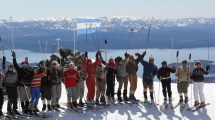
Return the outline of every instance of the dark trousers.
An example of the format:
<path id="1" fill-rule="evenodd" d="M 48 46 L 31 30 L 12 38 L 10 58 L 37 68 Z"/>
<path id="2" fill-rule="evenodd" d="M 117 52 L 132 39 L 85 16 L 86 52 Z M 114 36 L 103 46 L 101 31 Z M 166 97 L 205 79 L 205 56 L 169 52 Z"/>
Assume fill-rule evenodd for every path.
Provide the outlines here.
<path id="1" fill-rule="evenodd" d="M 163 95 L 166 99 L 167 95 L 167 91 L 168 93 L 168 97 L 171 98 L 172 97 L 171 84 L 171 79 L 163 79 L 162 81 L 161 79 L 162 86 L 162 90 L 163 88 L 162 93 L 163 91 Z"/>
<path id="2" fill-rule="evenodd" d="M 113 79 L 108 79 L 106 80 L 107 86 L 106 95 L 112 97 L 113 99 L 114 95 L 114 90 L 115 82 L 115 78 Z"/>
<path id="3" fill-rule="evenodd" d="M 46 98 L 47 100 L 51 100 L 52 94 L 52 88 L 48 86 L 42 86 L 41 89 L 41 98 L 42 100 Z"/>
<path id="4" fill-rule="evenodd" d="M 12 87 L 10 88 L 9 86 L 7 89 L 6 87 L 6 92 L 8 96 L 8 102 L 7 107 L 7 111 L 11 111 L 11 109 L 16 110 L 18 108 L 17 105 L 17 87 Z"/>
<path id="5" fill-rule="evenodd" d="M 4 89 L 0 88 L 0 111 L 2 109 L 4 101 L 4 97 L 3 90 Z"/>

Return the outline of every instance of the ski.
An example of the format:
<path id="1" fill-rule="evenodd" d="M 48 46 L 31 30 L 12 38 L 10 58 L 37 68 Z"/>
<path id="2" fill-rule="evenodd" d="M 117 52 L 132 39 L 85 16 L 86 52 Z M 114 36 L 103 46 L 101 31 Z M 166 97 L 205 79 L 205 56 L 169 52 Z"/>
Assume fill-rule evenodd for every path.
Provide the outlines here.
<path id="1" fill-rule="evenodd" d="M 21 120 L 21 118 L 15 115 L 4 115 L 0 117 L 2 118 L 0 119 L 5 118 L 6 118 L 10 120 L 12 119 L 13 120 Z"/>
<path id="2" fill-rule="evenodd" d="M 180 102 L 175 105 L 170 108 L 174 109 L 181 105 L 182 104 L 184 103 Z"/>
<path id="3" fill-rule="evenodd" d="M 206 103 L 205 105 L 201 105 L 193 108 L 193 109 L 190 110 L 193 112 L 194 112 L 198 110 L 207 106 L 208 105 L 210 105 L 210 103 Z"/>

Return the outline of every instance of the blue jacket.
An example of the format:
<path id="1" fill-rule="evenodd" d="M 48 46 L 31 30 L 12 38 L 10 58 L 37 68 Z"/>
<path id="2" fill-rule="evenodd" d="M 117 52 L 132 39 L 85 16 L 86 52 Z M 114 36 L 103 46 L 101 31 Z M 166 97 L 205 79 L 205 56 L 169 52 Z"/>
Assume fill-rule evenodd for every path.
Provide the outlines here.
<path id="1" fill-rule="evenodd" d="M 149 79 L 153 80 L 154 76 L 158 74 L 158 70 L 157 66 L 146 61 L 142 59 L 141 58 L 140 62 L 143 66 L 144 67 L 143 70 L 144 68 L 143 73 L 143 78 L 145 79 Z"/>

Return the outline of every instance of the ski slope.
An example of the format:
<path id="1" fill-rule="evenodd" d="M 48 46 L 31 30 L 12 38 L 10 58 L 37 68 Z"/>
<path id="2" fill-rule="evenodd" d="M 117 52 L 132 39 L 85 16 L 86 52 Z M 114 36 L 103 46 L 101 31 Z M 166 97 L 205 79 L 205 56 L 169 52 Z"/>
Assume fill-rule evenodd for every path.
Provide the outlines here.
<path id="1" fill-rule="evenodd" d="M 213 103 L 215 97 L 213 93 L 215 88 L 214 87 L 215 83 L 208 83 L 210 84 L 205 84 L 205 87 L 204 92 L 205 90 L 206 103 L 209 102 L 212 104 L 206 107 L 207 108 L 200 109 L 196 112 L 187 111 L 185 108 L 184 111 L 180 112 L 179 107 L 173 110 L 170 107 L 166 110 L 160 110 L 159 106 L 156 106 L 148 104 L 143 105 L 141 104 L 133 104 L 132 106 L 128 104 L 123 105 L 117 104 L 117 106 L 113 105 L 112 105 L 107 108 L 102 109 L 98 110 L 93 110 L 87 111 L 83 113 L 79 113 L 70 111 L 64 113 L 62 112 L 52 111 L 53 116 L 45 119 L 50 120 L 94 120 L 92 119 L 101 120 L 165 120 L 169 119 L 182 120 L 190 120 L 188 119 L 197 120 L 208 120 L 215 119 L 215 114 L 213 113 L 215 108 L 215 106 Z M 143 100 L 143 90 L 142 81 L 139 77 L 138 82 L 138 87 L 135 95 L 137 99 Z M 172 90 L 174 99 L 173 104 L 177 104 L 178 100 L 178 95 L 175 83 L 172 83 Z M 65 88 L 63 85 L 62 96 L 60 100 L 60 103 L 64 103 L 67 101 L 66 98 L 66 93 Z M 158 93 L 159 83 L 154 81 L 156 102 L 158 101 Z M 164 102 L 163 101 L 162 91 L 160 87 L 159 99 L 159 103 L 160 103 Z M 4 103 L 3 111 L 5 114 L 6 110 L 6 103 Z M 41 110 L 42 106 L 41 100 L 40 99 L 39 105 L 39 109 Z M 28 118 L 26 119 L 37 120 L 42 118 Z M 191 97 L 190 94 L 190 85 L 189 88 L 189 97 Z M 191 102 L 189 102 L 189 105 L 191 105 Z M 118 83 L 115 87 L 117 88 Z"/>

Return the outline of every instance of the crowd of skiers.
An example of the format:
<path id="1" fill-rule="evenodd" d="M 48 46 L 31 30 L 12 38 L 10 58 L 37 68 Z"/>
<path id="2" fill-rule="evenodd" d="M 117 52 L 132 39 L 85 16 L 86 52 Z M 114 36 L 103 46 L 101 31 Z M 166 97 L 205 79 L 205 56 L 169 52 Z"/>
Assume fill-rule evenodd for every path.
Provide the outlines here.
<path id="1" fill-rule="evenodd" d="M 175 66 L 169 67 L 168 68 L 166 60 L 162 62 L 162 67 L 158 69 L 154 62 L 154 57 L 150 56 L 148 60 L 144 60 L 145 52 L 141 54 L 137 53 L 135 54 L 136 60 L 133 55 L 130 55 L 126 52 L 123 58 L 119 56 L 114 59 L 110 58 L 108 61 L 104 61 L 99 50 L 96 54 L 96 58 L 94 62 L 88 58 L 88 53 L 86 52 L 82 55 L 74 58 L 66 64 L 66 69 L 61 65 L 61 61 L 52 58 L 49 65 L 44 61 L 40 61 L 37 65 L 30 67 L 27 56 L 21 64 L 21 68 L 17 63 L 16 58 L 16 53 L 12 51 L 13 63 L 6 68 L 5 64 L 6 60 L 6 56 L 3 56 L 2 68 L 0 78 L 0 115 L 2 115 L 2 108 L 4 101 L 4 90 L 8 98 L 7 108 L 8 114 L 21 114 L 17 111 L 18 99 L 21 104 L 22 112 L 27 113 L 39 111 L 37 106 L 40 96 L 43 104 L 42 111 L 49 110 L 60 107 L 59 100 L 61 97 L 62 83 L 64 84 L 67 92 L 67 104 L 71 107 L 83 106 L 85 102 L 88 104 L 106 104 L 106 100 L 113 101 L 115 100 L 114 96 L 115 86 L 115 78 L 118 82 L 117 97 L 117 101 L 121 102 L 124 101 L 136 101 L 135 92 L 137 88 L 137 77 L 138 65 L 140 62 L 144 69 L 143 74 L 143 94 L 145 103 L 149 100 L 147 94 L 148 88 L 150 95 L 150 101 L 154 103 L 154 87 L 153 82 L 156 75 L 161 82 L 163 91 L 164 101 L 172 101 L 171 80 L 170 73 L 175 73 L 177 80 L 177 88 L 180 98 L 179 102 L 188 102 L 188 88 L 190 80 L 194 81 L 193 85 L 194 93 L 195 105 L 205 105 L 205 99 L 203 91 L 204 85 L 204 75 L 208 74 L 210 68 L 208 65 L 205 70 L 200 61 L 195 62 L 195 67 L 193 72 L 185 59 L 182 62 L 182 66 L 175 68 Z M 128 91 L 128 82 L 130 82 L 130 87 Z M 85 101 L 85 91 L 87 92 Z"/>

